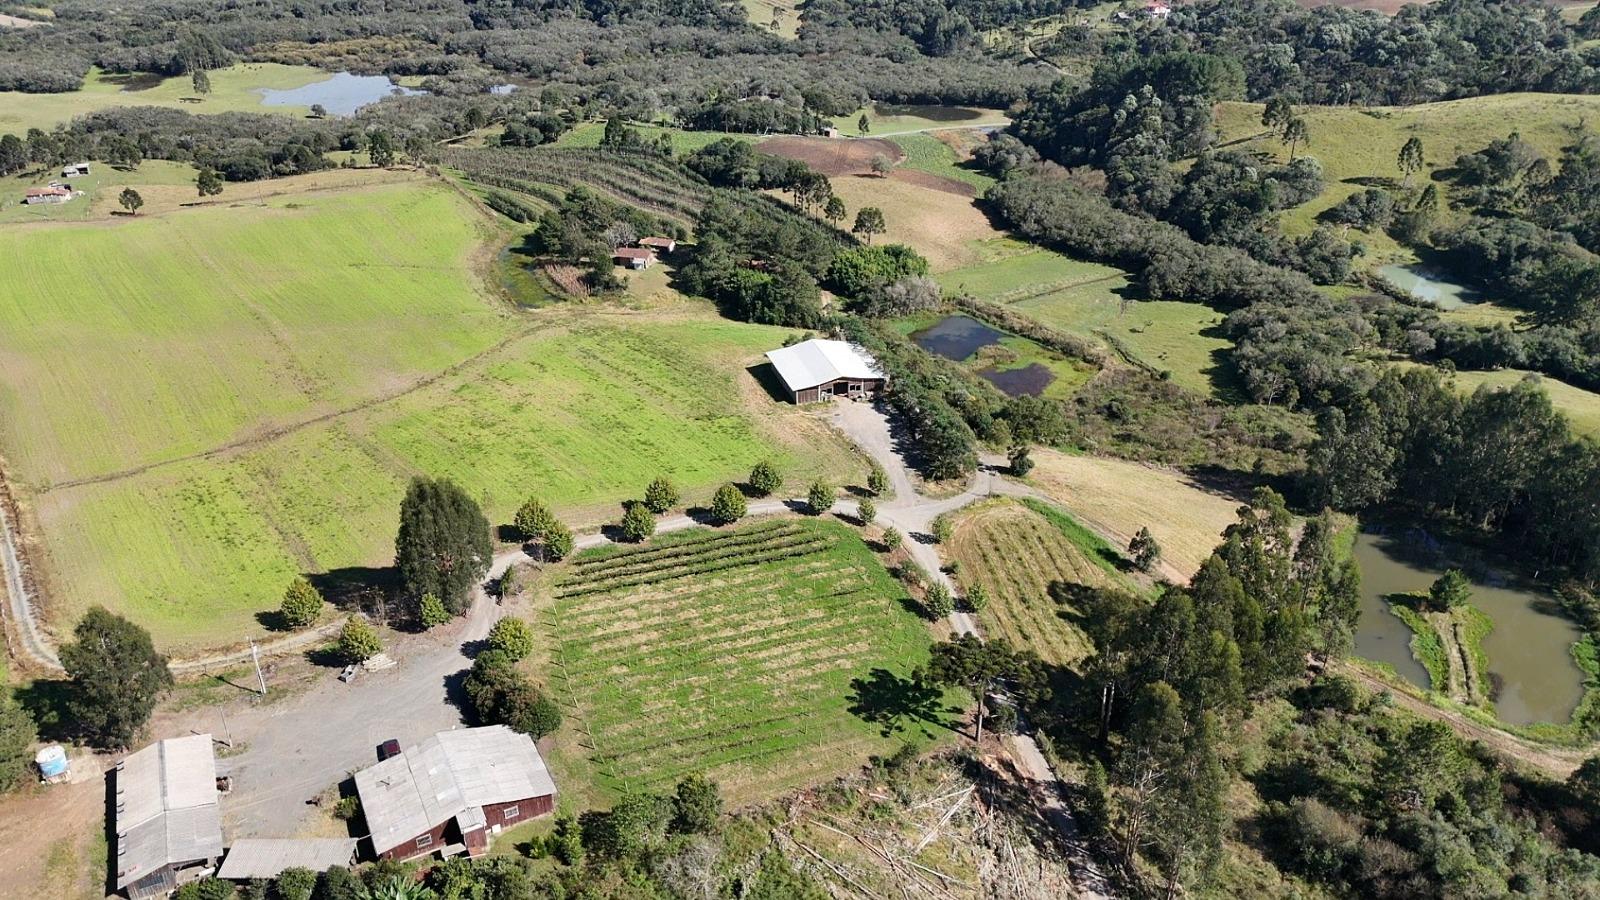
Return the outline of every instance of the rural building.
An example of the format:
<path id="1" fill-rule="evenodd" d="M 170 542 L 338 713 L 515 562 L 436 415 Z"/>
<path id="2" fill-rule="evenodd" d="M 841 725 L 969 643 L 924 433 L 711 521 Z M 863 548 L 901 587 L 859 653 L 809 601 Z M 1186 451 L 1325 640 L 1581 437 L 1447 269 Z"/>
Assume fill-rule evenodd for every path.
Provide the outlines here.
<path id="1" fill-rule="evenodd" d="M 38 188 L 30 188 L 25 191 L 24 203 L 30 205 L 50 203 L 64 203 L 69 201 L 73 195 L 71 190 L 65 187 L 52 185 L 48 187 Z"/>
<path id="2" fill-rule="evenodd" d="M 672 238 L 656 236 L 648 236 L 638 240 L 637 244 L 641 247 L 662 254 L 670 254 L 676 251 L 676 241 Z"/>
<path id="3" fill-rule="evenodd" d="M 79 176 L 89 175 L 91 171 L 90 163 L 86 162 L 79 162 L 64 166 L 61 170 L 61 176 L 67 178 Z"/>
<path id="4" fill-rule="evenodd" d="M 503 725 L 443 731 L 355 775 L 355 784 L 376 857 L 400 861 L 435 852 L 446 858 L 464 853 L 475 857 L 487 851 L 490 838 L 504 828 L 554 811 L 556 788 L 533 740 Z"/>
<path id="5" fill-rule="evenodd" d="M 830 126 L 824 126 L 821 132 L 822 136 L 826 138 L 839 138 L 841 134 L 840 130 L 836 127 Z"/>
<path id="6" fill-rule="evenodd" d="M 861 397 L 875 394 L 887 385 L 888 379 L 871 356 L 858 346 L 844 341 L 814 339 L 765 353 L 790 393 L 792 401 L 798 404 L 816 402 L 831 396 Z"/>
<path id="7" fill-rule="evenodd" d="M 210 874 L 224 851 L 218 804 L 215 761 L 210 733 L 164 740 L 148 746 L 120 761 L 111 774 L 114 782 L 115 887 L 133 899 L 169 894 L 183 884 Z"/>
<path id="8" fill-rule="evenodd" d="M 303 868 L 318 872 L 337 866 L 349 866 L 354 860 L 357 841 L 352 838 L 316 838 L 312 839 L 240 839 L 231 846 L 218 872 L 218 878 L 234 881 L 248 881 L 254 879 L 274 879 L 288 868 Z"/>
<path id="9" fill-rule="evenodd" d="M 657 261 L 655 255 L 651 250 L 634 247 L 624 247 L 613 250 L 613 260 L 615 264 L 638 270 L 646 269 Z"/>

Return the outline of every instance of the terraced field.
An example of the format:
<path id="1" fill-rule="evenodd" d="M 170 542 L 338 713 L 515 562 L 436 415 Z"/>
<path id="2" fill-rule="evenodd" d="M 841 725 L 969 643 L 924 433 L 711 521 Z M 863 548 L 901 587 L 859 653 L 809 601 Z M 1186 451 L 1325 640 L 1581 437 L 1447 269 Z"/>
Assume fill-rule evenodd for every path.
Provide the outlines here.
<path id="1" fill-rule="evenodd" d="M 1114 581 L 1102 560 L 1093 560 L 1053 522 L 1027 506 L 1012 500 L 1000 500 L 972 506 L 957 519 L 948 549 L 951 558 L 960 564 L 959 580 L 966 586 L 981 584 L 990 601 L 978 617 L 986 633 L 1007 639 L 1014 646 L 1031 649 L 1048 662 L 1071 665 L 1093 649 L 1087 638 L 1071 620 L 1075 610 L 1055 602 L 1048 587 L 1058 581 L 1095 587 Z"/>
<path id="2" fill-rule="evenodd" d="M 876 669 L 901 679 L 926 658 L 931 633 L 902 602 L 903 592 L 856 533 L 837 523 L 819 520 L 772 520 L 729 531 L 697 530 L 664 537 L 642 547 L 579 555 L 556 587 L 546 621 L 552 646 L 551 682 L 569 707 L 582 767 L 599 793 L 613 794 L 631 789 L 662 789 L 687 771 L 707 771 L 737 802 L 760 798 L 849 769 L 907 739 L 925 741 L 947 732 L 933 724 L 908 719 L 905 732 L 886 738 L 881 726 L 850 712 L 859 699 L 852 680 L 871 679 Z"/>

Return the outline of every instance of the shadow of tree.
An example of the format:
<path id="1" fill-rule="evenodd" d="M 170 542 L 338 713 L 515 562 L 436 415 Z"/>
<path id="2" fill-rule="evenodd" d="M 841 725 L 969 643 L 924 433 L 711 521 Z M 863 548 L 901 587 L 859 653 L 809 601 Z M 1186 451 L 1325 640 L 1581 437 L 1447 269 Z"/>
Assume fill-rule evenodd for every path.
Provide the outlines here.
<path id="1" fill-rule="evenodd" d="M 867 676 L 852 679 L 849 711 L 863 720 L 880 726 L 880 733 L 886 737 L 905 732 L 908 722 L 918 721 L 946 728 L 954 727 L 944 718 L 941 689 L 912 678 L 903 678 L 883 668 L 874 668 Z"/>
<path id="2" fill-rule="evenodd" d="M 77 728 L 69 714 L 68 707 L 74 688 L 72 683 L 65 679 L 39 679 L 15 689 L 14 696 L 19 705 L 26 711 L 36 724 L 40 739 L 48 741 L 73 741 L 82 736 L 81 729 Z"/>

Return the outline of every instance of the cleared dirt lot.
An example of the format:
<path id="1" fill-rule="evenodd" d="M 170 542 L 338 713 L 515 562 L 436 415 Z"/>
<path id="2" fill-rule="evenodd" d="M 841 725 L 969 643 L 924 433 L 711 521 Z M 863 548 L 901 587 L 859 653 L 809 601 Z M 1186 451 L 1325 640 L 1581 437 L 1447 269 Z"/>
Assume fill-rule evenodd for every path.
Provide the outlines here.
<path id="1" fill-rule="evenodd" d="M 765 153 L 803 162 L 812 168 L 830 177 L 871 173 L 871 162 L 874 157 L 881 155 L 897 162 L 905 156 L 900 147 L 890 141 L 882 139 L 847 139 L 795 136 L 782 136 L 768 139 L 757 145 L 757 149 Z"/>

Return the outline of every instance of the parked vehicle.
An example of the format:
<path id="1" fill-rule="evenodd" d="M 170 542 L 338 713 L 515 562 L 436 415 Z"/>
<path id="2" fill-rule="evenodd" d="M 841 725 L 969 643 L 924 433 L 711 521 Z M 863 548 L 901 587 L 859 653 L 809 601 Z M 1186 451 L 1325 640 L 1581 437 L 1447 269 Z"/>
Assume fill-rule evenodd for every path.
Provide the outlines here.
<path id="1" fill-rule="evenodd" d="M 389 739 L 378 746 L 377 751 L 379 762 L 383 761 L 400 754 L 401 748 L 399 741 L 396 739 Z"/>

